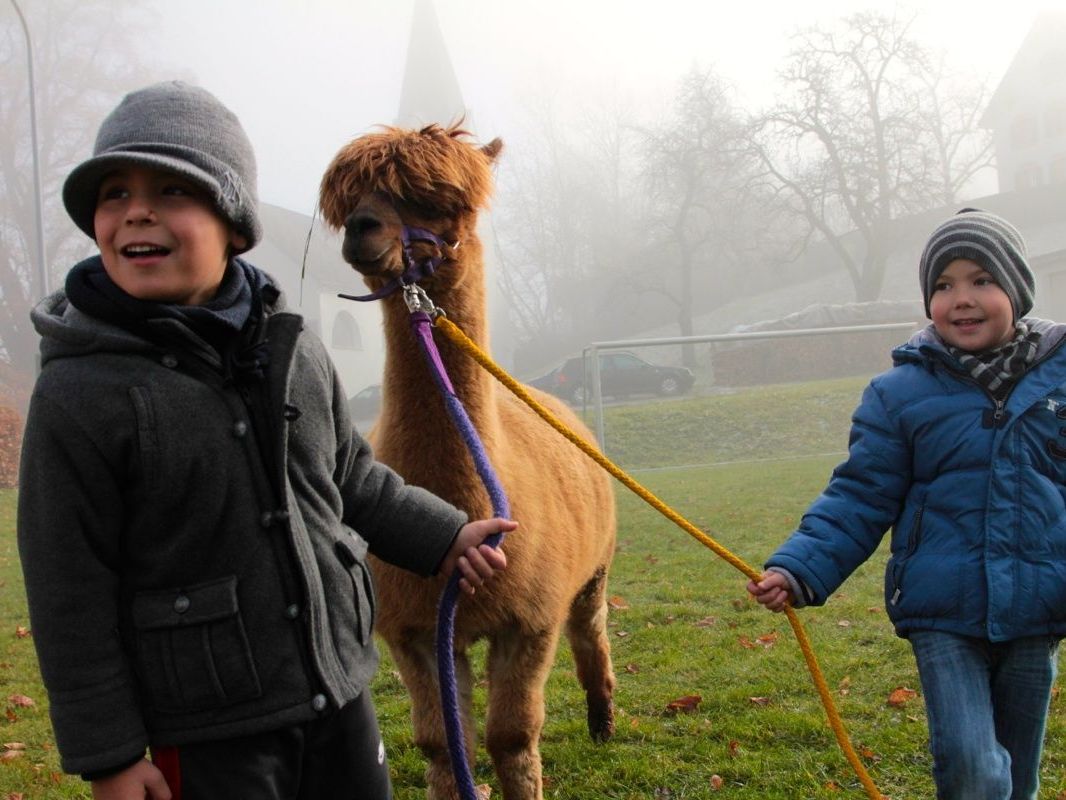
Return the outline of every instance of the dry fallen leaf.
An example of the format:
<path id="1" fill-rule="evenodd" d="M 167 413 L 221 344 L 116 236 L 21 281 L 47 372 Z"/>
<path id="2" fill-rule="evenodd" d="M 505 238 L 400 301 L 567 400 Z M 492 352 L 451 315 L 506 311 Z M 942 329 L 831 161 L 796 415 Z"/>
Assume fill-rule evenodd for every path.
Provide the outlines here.
<path id="1" fill-rule="evenodd" d="M 715 625 L 718 621 L 717 617 L 711 616 L 707 616 L 698 621 L 694 624 L 698 627 L 711 627 Z"/>
<path id="2" fill-rule="evenodd" d="M 478 800 L 489 800 L 492 791 L 490 785 L 486 784 L 478 784 L 476 789 Z"/>
<path id="3" fill-rule="evenodd" d="M 909 701 L 917 696 L 917 691 L 905 687 L 898 687 L 889 694 L 887 705 L 894 707 L 901 707 Z"/>
<path id="4" fill-rule="evenodd" d="M 35 701 L 25 695 L 17 694 L 9 695 L 8 701 L 15 707 L 31 707 L 35 706 Z"/>
<path id="5" fill-rule="evenodd" d="M 690 713 L 696 710 L 702 701 L 702 697 L 698 695 L 687 695 L 674 700 L 667 704 L 665 711 L 668 715 L 673 715 L 681 712 Z"/>
<path id="6" fill-rule="evenodd" d="M 755 645 L 747 636 L 740 636 L 738 639 L 738 643 L 743 647 L 747 649 L 754 649 Z"/>
<path id="7" fill-rule="evenodd" d="M 31 631 L 28 627 L 19 625 L 15 630 L 15 636 L 18 638 L 26 638 L 32 635 Z"/>
<path id="8" fill-rule="evenodd" d="M 8 750 L 0 753 L 0 762 L 7 762 L 21 757 L 25 755 L 24 751 L 16 750 Z"/>
<path id="9" fill-rule="evenodd" d="M 766 706 L 770 704 L 770 697 L 749 697 L 749 702 L 756 705 L 762 706 Z"/>
<path id="10" fill-rule="evenodd" d="M 640 670 L 638 665 L 634 663 L 628 663 L 625 667 L 625 672 L 632 674 L 638 674 Z"/>
<path id="11" fill-rule="evenodd" d="M 630 608 L 628 604 L 621 596 L 616 595 L 609 598 L 607 602 L 611 608 L 621 610 Z"/>
<path id="12" fill-rule="evenodd" d="M 719 775 L 715 774 L 711 776 L 709 783 L 712 791 L 717 791 L 721 789 L 724 785 L 724 781 Z"/>
<path id="13" fill-rule="evenodd" d="M 881 760 L 881 757 L 875 753 L 872 749 L 866 746 L 862 746 L 859 751 L 861 756 L 865 759 L 869 761 L 877 762 Z"/>
<path id="14" fill-rule="evenodd" d="M 26 745 L 21 742 L 9 742 L 1 744 L 4 750 L 26 750 Z"/>
<path id="15" fill-rule="evenodd" d="M 728 752 L 731 757 L 736 757 L 739 753 L 740 745 L 739 741 L 735 740 L 730 740 L 728 744 Z"/>
<path id="16" fill-rule="evenodd" d="M 836 623 L 838 627 L 846 628 L 851 626 L 851 622 L 847 620 L 840 620 Z"/>
<path id="17" fill-rule="evenodd" d="M 24 800 L 25 795 L 21 792 L 12 792 L 6 796 L 5 800 Z"/>
<path id="18" fill-rule="evenodd" d="M 773 646 L 777 642 L 778 634 L 775 630 L 771 632 L 757 637 L 756 641 L 764 647 L 769 648 Z"/>

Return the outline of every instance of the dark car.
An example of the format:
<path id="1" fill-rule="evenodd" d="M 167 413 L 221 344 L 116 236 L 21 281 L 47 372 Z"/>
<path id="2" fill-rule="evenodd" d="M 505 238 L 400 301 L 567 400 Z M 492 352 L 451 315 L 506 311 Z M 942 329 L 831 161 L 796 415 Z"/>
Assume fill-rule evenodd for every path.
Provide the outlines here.
<path id="1" fill-rule="evenodd" d="M 692 388 L 694 381 L 693 373 L 688 368 L 652 364 L 629 352 L 600 353 L 600 382 L 602 395 L 620 398 L 638 394 L 656 394 L 666 396 L 681 394 Z M 587 379 L 591 381 L 591 366 L 586 380 L 584 360 L 581 356 L 566 360 L 563 365 L 547 375 L 537 379 L 530 384 L 547 390 L 573 403 L 581 403 L 591 396 L 591 390 L 587 388 Z"/>
<path id="2" fill-rule="evenodd" d="M 375 418 L 381 409 L 382 389 L 381 385 L 370 385 L 361 390 L 349 399 L 349 407 L 352 418 L 358 420 L 366 420 Z"/>

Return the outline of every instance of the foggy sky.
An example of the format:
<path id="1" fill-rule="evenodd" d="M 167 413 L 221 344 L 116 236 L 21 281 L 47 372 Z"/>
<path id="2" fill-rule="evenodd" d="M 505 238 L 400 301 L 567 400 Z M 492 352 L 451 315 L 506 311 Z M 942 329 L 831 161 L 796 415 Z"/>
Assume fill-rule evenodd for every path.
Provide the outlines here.
<path id="1" fill-rule="evenodd" d="M 736 88 L 738 104 L 752 111 L 773 99 L 774 79 L 795 29 L 870 7 L 867 3 L 827 0 L 721 3 L 702 0 L 661 0 L 655 4 L 624 0 L 435 0 L 436 12 L 468 106 L 474 112 L 480 139 L 502 136 L 512 147 L 521 137 L 520 109 L 531 97 L 553 93 L 574 107 L 618 99 L 652 108 L 669 103 L 676 80 L 692 66 L 711 67 Z M 164 73 L 197 81 L 217 95 L 239 115 L 255 146 L 260 167 L 260 195 L 264 201 L 311 214 L 319 180 L 330 158 L 346 141 L 378 124 L 392 122 L 397 110 L 413 0 L 182 0 L 150 0 L 160 25 L 146 34 L 153 62 Z M 1066 6 L 1066 1 L 1022 0 L 983 7 L 968 0 L 934 0 L 922 4 L 918 30 L 923 41 L 948 50 L 952 65 L 998 81 L 1041 7 Z M 914 6 L 895 6 L 901 15 L 908 15 Z"/>

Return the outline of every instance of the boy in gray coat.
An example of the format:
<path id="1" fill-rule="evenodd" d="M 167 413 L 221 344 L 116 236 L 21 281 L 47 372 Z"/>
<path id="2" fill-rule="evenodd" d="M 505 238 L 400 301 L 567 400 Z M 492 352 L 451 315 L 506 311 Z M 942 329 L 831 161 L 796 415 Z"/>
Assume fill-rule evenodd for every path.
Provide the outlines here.
<path id="1" fill-rule="evenodd" d="M 20 476 L 18 536 L 35 639 L 63 768 L 89 779 L 97 800 L 240 798 L 390 798 L 388 770 L 368 687 L 379 658 L 372 639 L 374 604 L 366 552 L 426 576 L 459 568 L 467 593 L 507 565 L 503 553 L 482 543 L 486 536 L 517 527 L 501 519 L 467 523 L 465 514 L 379 464 L 350 422 L 345 394 L 323 345 L 285 305 L 271 278 L 238 256 L 259 240 L 254 153 L 237 118 L 207 91 L 173 81 L 128 94 L 102 124 L 92 157 L 74 169 L 64 184 L 63 200 L 74 222 L 97 243 L 101 253 L 72 267 L 63 290 L 45 299 L 31 315 L 41 337 L 42 366 L 28 414 Z"/>

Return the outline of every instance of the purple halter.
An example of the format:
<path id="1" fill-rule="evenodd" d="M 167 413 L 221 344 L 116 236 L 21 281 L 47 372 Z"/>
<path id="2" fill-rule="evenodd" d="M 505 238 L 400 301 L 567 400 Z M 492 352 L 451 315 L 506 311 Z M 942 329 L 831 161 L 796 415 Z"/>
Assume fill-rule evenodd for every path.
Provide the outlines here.
<path id="1" fill-rule="evenodd" d="M 448 257 L 443 254 L 449 251 L 454 252 L 459 246 L 458 240 L 454 245 L 450 245 L 442 238 L 428 229 L 404 225 L 401 236 L 404 271 L 400 276 L 390 281 L 380 288 L 366 295 L 356 296 L 340 293 L 338 297 L 361 302 L 374 301 L 390 295 L 404 286 L 413 284 L 433 274 Z M 437 246 L 442 255 L 435 257 L 430 257 L 417 262 L 411 254 L 412 244 L 418 241 L 429 242 Z"/>

